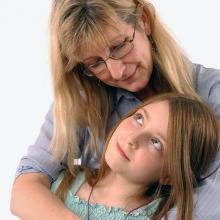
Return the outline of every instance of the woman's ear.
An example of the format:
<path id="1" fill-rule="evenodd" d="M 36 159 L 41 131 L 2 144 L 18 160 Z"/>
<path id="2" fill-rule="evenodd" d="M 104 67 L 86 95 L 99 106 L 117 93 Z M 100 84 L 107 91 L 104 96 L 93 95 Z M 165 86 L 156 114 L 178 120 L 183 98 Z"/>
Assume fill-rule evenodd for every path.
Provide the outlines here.
<path id="1" fill-rule="evenodd" d="M 141 13 L 140 21 L 141 29 L 142 27 L 145 32 L 147 36 L 151 34 L 150 22 L 149 17 L 146 11 L 143 9 Z"/>

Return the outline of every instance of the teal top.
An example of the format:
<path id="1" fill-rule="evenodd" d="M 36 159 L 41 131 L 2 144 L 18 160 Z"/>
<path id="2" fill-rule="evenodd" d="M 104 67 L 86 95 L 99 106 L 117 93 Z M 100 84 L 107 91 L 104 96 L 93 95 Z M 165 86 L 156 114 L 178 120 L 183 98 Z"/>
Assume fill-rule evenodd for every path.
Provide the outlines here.
<path id="1" fill-rule="evenodd" d="M 147 205 L 135 210 L 127 216 L 128 213 L 121 208 L 117 207 L 106 207 L 102 205 L 97 203 L 95 204 L 89 204 L 90 206 L 89 208 L 90 220 L 104 219 L 113 220 L 124 220 L 126 216 L 126 220 L 150 220 L 153 215 L 156 211 L 161 200 L 162 199 L 156 199 Z M 87 219 L 88 209 L 87 205 L 87 201 L 80 199 L 77 195 L 76 197 L 76 193 L 81 185 L 85 182 L 85 173 L 83 172 L 79 172 L 76 178 L 70 186 L 67 192 L 67 195 L 65 200 L 65 204 L 68 209 L 69 209 L 82 219 Z M 52 192 L 55 192 L 59 185 L 64 175 L 64 172 L 59 175 L 59 176 L 57 180 L 52 184 L 51 189 Z"/>

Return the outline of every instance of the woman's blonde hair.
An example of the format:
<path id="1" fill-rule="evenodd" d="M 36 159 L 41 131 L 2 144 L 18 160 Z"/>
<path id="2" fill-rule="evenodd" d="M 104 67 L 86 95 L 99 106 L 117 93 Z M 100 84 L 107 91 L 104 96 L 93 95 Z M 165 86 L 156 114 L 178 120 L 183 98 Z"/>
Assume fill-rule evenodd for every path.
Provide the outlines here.
<path id="1" fill-rule="evenodd" d="M 200 100 L 185 95 L 174 93 L 167 93 L 160 95 L 158 95 L 150 99 L 128 114 L 123 120 L 131 116 L 139 109 L 152 103 L 163 101 L 167 101 L 169 106 L 169 114 L 166 149 L 162 174 L 170 179 L 171 186 L 163 186 L 158 183 L 154 184 L 150 188 L 151 192 L 147 191 L 146 194 L 151 195 L 153 200 L 154 199 L 162 196 L 163 200 L 153 219 L 161 219 L 163 216 L 167 217 L 167 211 L 175 205 L 177 206 L 177 220 L 189 220 L 193 219 L 193 201 L 194 188 L 198 186 L 208 176 L 214 173 L 218 169 L 208 172 L 208 168 L 219 150 L 219 141 L 220 133 L 218 122 L 214 114 L 204 102 L 203 104 Z M 101 160 L 100 170 L 96 172 L 90 170 L 86 170 L 86 181 L 91 185 L 93 185 L 104 178 L 110 171 L 110 169 L 105 161 L 105 152 L 112 135 L 117 129 L 119 122 L 109 135 L 105 145 L 105 148 Z M 60 197 L 64 200 L 67 189 L 73 178 L 73 176 L 67 171 L 65 177 L 57 192 Z"/>
<path id="2" fill-rule="evenodd" d="M 54 0 L 52 5 L 51 22 L 50 26 L 51 30 L 51 62 L 54 96 L 54 128 L 53 137 L 51 145 L 52 146 L 55 159 L 60 159 L 67 155 L 68 167 L 73 173 L 73 159 L 76 158 L 79 150 L 78 135 L 78 131 L 83 127 L 88 127 L 90 131 L 90 138 L 83 148 L 86 153 L 89 145 L 94 155 L 98 155 L 98 144 L 100 139 L 104 139 L 106 135 L 106 127 L 109 114 L 109 87 L 103 83 L 100 84 L 95 77 L 88 77 L 75 67 L 80 62 L 79 53 L 84 53 L 98 47 L 101 48 L 109 44 L 106 28 L 112 28 L 117 29 L 117 17 L 129 24 L 134 25 L 139 16 L 137 9 L 137 4 L 141 4 L 149 20 L 151 29 L 151 34 L 157 46 L 157 52 L 153 52 L 154 70 L 151 79 L 152 87 L 157 93 L 161 93 L 173 91 L 194 96 L 196 96 L 191 82 L 190 65 L 177 44 L 169 34 L 159 20 L 152 5 L 148 1 L 120 0 Z"/>

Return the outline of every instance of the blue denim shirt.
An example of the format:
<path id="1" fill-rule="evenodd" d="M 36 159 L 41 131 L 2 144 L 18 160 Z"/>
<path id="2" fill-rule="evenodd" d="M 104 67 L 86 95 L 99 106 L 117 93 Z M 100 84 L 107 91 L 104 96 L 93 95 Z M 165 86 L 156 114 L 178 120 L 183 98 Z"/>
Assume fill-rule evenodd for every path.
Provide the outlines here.
<path id="1" fill-rule="evenodd" d="M 46 116 L 39 135 L 36 141 L 33 145 L 29 146 L 28 151 L 26 156 L 22 157 L 15 176 L 17 176 L 23 173 L 37 172 L 41 172 L 45 173 L 51 181 L 55 181 L 61 171 L 66 168 L 66 163 L 65 159 L 59 163 L 52 160 L 51 150 L 49 146 L 52 137 L 53 127 L 53 121 L 52 106 Z M 220 192 L 219 188 L 220 184 L 220 169 L 216 173 L 208 178 L 203 185 L 198 188 L 195 194 L 195 208 L 194 219 L 219 220 L 220 218 Z M 193 76 L 195 88 L 197 92 L 202 98 L 206 102 L 210 105 L 220 119 L 220 71 L 194 64 L 193 67 Z M 111 95 L 114 97 L 114 103 L 108 122 L 108 127 L 110 128 L 124 115 L 139 104 L 141 102 L 131 93 L 122 89 L 116 88 Z M 94 167 L 98 167 L 98 162 L 90 153 L 84 157 L 82 162 Z M 89 131 L 85 128 L 81 139 L 79 148 L 83 151 L 83 145 L 84 139 L 89 135 Z M 220 162 L 220 155 L 218 154 L 209 169 L 212 170 L 217 167 Z M 175 219 L 176 209 L 174 208 L 170 210 L 169 219 Z M 100 148 L 103 148 L 103 142 L 101 141 Z"/>

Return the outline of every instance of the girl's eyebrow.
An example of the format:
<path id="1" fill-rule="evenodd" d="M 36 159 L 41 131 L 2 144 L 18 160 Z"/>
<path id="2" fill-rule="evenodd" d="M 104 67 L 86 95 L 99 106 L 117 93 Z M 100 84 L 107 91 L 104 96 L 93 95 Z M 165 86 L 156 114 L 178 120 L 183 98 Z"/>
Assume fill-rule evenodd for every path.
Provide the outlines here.
<path id="1" fill-rule="evenodd" d="M 139 110 L 143 110 L 144 114 L 147 119 L 149 119 L 149 115 L 146 109 L 142 108 Z"/>
<path id="2" fill-rule="evenodd" d="M 145 108 L 144 110 L 144 107 L 143 107 L 138 110 L 142 110 L 146 119 L 149 120 L 150 118 L 149 114 Z M 165 144 L 167 141 L 165 137 L 162 133 L 158 131 L 159 132 L 154 133 L 161 138 L 164 142 Z"/>

